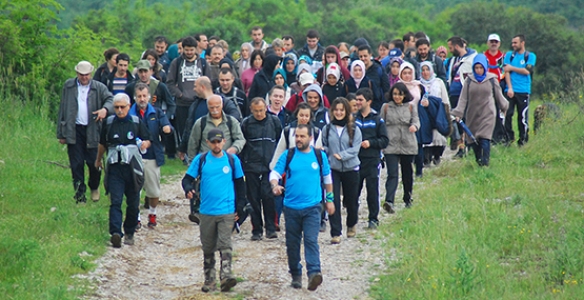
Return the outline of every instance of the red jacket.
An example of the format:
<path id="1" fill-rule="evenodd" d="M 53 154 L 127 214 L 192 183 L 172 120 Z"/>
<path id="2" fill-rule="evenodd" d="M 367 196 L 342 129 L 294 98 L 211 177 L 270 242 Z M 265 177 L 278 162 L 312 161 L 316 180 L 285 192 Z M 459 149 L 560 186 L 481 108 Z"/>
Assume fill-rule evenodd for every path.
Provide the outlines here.
<path id="1" fill-rule="evenodd" d="M 491 55 L 487 49 L 484 53 L 487 59 L 488 63 L 488 72 L 495 74 L 500 82 L 504 77 L 504 75 L 502 71 L 503 65 L 504 55 L 505 54 L 500 51 L 499 50 L 495 56 Z"/>

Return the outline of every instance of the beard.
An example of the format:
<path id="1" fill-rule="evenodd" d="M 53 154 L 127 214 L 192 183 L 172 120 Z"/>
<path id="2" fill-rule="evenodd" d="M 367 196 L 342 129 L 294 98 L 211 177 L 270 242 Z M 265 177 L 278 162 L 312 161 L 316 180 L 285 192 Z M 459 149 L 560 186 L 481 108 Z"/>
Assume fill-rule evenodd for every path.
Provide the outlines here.
<path id="1" fill-rule="evenodd" d="M 302 143 L 301 141 L 297 141 L 296 144 L 296 145 L 298 149 L 298 150 L 303 151 L 307 149 L 308 149 L 309 145 L 309 143 Z"/>
<path id="2" fill-rule="evenodd" d="M 221 153 L 222 151 L 222 149 L 220 148 L 213 148 L 212 151 L 215 155 L 216 153 L 216 155 Z"/>
<path id="3" fill-rule="evenodd" d="M 455 48 L 452 52 L 454 57 L 455 55 L 456 57 L 460 56 L 460 52 L 456 49 Z"/>

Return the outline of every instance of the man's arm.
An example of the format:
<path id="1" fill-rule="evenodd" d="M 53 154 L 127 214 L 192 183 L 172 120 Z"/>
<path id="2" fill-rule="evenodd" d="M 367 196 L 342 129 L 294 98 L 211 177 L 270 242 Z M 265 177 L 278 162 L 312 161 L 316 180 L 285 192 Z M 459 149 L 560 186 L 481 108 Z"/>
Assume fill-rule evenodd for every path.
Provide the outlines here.
<path id="1" fill-rule="evenodd" d="M 231 134 L 232 134 L 231 138 L 233 142 L 232 141 L 231 147 L 226 151 L 233 154 L 237 154 L 241 152 L 244 147 L 246 143 L 246 141 L 238 121 L 233 118 L 232 123 Z M 227 116 L 228 118 L 231 116 Z M 232 152 L 235 151 L 235 153 Z"/>
<path id="2" fill-rule="evenodd" d="M 171 119 L 174 118 L 176 110 L 176 103 L 166 84 L 160 82 L 157 89 L 161 91 L 160 92 L 159 96 L 161 96 L 159 100 L 160 100 L 166 103 L 167 107 L 166 114 L 170 120 Z"/>

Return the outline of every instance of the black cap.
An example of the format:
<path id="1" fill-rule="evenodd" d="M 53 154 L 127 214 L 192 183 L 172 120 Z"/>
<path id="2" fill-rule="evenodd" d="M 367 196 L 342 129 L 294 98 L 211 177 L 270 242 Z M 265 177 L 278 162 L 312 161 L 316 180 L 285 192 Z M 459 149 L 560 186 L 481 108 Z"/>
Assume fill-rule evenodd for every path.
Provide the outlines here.
<path id="1" fill-rule="evenodd" d="M 223 133 L 220 129 L 216 128 L 213 128 L 208 132 L 207 139 L 212 142 L 213 141 L 220 141 L 224 139 L 224 137 Z"/>

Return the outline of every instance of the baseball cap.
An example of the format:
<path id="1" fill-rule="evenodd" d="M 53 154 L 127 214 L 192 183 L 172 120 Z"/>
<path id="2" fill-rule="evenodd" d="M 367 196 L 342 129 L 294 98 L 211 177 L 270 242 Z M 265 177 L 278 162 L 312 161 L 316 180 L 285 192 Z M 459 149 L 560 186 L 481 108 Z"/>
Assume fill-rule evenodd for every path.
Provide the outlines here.
<path id="1" fill-rule="evenodd" d="M 215 141 L 220 141 L 224 139 L 224 137 L 223 132 L 219 129 L 217 128 L 213 128 L 208 132 L 207 139 L 212 142 Z"/>
<path id="2" fill-rule="evenodd" d="M 310 73 L 304 73 L 300 75 L 299 80 L 298 80 L 301 86 L 303 86 L 307 84 L 313 83 L 314 81 L 314 76 Z"/>
<path id="3" fill-rule="evenodd" d="M 491 34 L 488 37 L 487 42 L 492 40 L 496 40 L 496 41 L 500 42 L 500 38 L 498 34 L 493 34 L 495 33 Z"/>
<path id="4" fill-rule="evenodd" d="M 341 51 L 340 54 L 341 59 L 348 57 L 349 57 L 351 56 L 347 53 L 343 51 Z"/>
<path id="5" fill-rule="evenodd" d="M 94 68 L 90 62 L 86 61 L 81 61 L 76 65 L 75 70 L 77 72 L 83 75 L 90 74 L 92 71 L 93 73 Z"/>
<path id="6" fill-rule="evenodd" d="M 390 50 L 389 55 L 388 53 L 389 58 L 400 57 L 402 56 L 402 51 L 398 48 L 394 48 Z"/>
<path id="7" fill-rule="evenodd" d="M 149 61 L 147 60 L 139 60 L 137 64 L 136 65 L 136 69 L 139 70 L 149 70 L 151 67 L 151 65 Z"/>

